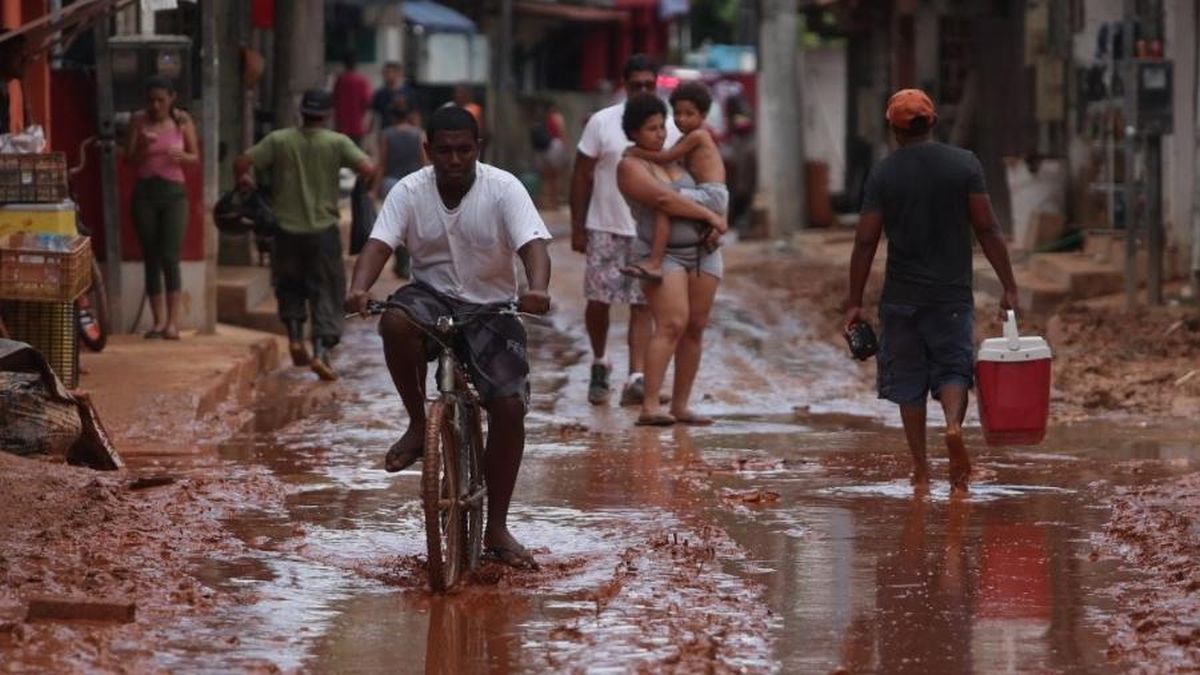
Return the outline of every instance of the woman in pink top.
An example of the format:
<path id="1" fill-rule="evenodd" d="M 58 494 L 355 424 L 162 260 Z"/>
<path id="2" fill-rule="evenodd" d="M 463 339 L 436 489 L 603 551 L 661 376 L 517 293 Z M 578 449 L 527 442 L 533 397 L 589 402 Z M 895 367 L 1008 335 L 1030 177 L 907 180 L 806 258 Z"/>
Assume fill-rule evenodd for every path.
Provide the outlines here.
<path id="1" fill-rule="evenodd" d="M 138 180 L 133 194 L 132 215 L 143 253 L 145 268 L 145 289 L 151 305 L 154 326 L 145 334 L 146 338 L 179 339 L 177 317 L 179 313 L 181 284 L 180 253 L 187 225 L 189 209 L 183 165 L 199 162 L 195 126 L 187 112 L 175 109 L 176 93 L 170 80 L 154 77 L 147 84 L 147 107 L 133 115 L 126 156 L 137 166 Z"/>

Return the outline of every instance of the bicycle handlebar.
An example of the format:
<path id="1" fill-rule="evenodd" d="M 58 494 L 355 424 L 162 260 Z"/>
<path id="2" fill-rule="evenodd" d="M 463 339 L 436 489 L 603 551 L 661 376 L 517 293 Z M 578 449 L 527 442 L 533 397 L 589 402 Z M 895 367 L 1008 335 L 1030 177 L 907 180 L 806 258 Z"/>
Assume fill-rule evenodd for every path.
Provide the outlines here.
<path id="1" fill-rule="evenodd" d="M 506 316 L 512 316 L 537 319 L 542 317 L 530 313 L 517 311 L 515 302 L 492 305 L 476 311 L 463 313 L 452 317 L 456 320 L 473 319 L 482 315 L 491 314 Z M 344 319 L 361 318 L 380 315 L 390 308 L 402 308 L 398 304 L 384 301 L 368 300 L 365 312 L 345 314 Z"/>

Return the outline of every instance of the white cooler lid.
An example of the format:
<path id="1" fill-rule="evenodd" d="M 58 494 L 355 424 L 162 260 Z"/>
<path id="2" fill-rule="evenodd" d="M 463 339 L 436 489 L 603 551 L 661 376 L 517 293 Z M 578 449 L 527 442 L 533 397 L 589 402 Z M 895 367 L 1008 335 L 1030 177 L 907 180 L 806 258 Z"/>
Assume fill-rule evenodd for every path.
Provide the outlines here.
<path id="1" fill-rule="evenodd" d="M 1052 352 L 1050 346 L 1044 338 L 1037 336 L 1020 336 L 1017 327 L 1015 313 L 1010 310 L 1004 326 L 1004 337 L 986 339 L 981 343 L 977 357 L 977 361 L 996 362 L 1013 362 L 1039 360 L 1052 358 Z"/>

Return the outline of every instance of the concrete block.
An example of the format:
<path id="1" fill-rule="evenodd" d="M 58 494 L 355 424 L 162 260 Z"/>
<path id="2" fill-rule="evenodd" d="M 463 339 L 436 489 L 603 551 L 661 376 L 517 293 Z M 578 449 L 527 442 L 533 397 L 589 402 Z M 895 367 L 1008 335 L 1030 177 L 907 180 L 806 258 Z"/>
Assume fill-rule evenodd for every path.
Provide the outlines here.
<path id="1" fill-rule="evenodd" d="M 73 620 L 129 623 L 135 621 L 136 605 L 133 601 L 114 599 L 95 599 L 49 596 L 40 596 L 28 599 L 27 621 L 43 620 L 56 621 L 69 621 Z"/>

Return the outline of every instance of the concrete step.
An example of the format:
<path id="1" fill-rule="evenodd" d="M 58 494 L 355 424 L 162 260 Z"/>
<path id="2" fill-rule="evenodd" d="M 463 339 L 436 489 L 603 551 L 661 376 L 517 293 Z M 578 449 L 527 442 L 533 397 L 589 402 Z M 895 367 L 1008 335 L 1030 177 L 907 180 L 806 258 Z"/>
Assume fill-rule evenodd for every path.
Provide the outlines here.
<path id="1" fill-rule="evenodd" d="M 271 276 L 269 267 L 247 266 L 223 266 L 218 268 L 218 291 L 217 296 L 219 321 L 237 324 L 236 318 L 250 311 L 272 295 Z"/>
<path id="2" fill-rule="evenodd" d="M 222 322 L 250 329 L 286 336 L 286 329 L 278 317 L 278 305 L 273 293 L 251 309 L 231 318 L 222 317 Z"/>
<path id="3" fill-rule="evenodd" d="M 1014 267 L 1014 273 L 1018 287 L 1018 298 L 1019 308 L 1024 312 L 1035 314 L 1047 314 L 1052 312 L 1069 298 L 1069 288 L 1065 285 L 1039 277 L 1030 267 Z M 997 300 L 1002 294 L 1003 288 L 998 278 L 988 265 L 983 268 L 976 267 L 974 279 L 976 292 L 985 294 Z"/>
<path id="4" fill-rule="evenodd" d="M 1069 253 L 1049 253 L 1033 255 L 1029 263 L 1031 272 L 1036 276 L 1059 286 L 1065 286 L 1071 299 L 1082 299 L 1115 293 L 1124 287 L 1124 273 L 1112 264 L 1098 262 L 1083 252 L 1071 252 Z"/>

